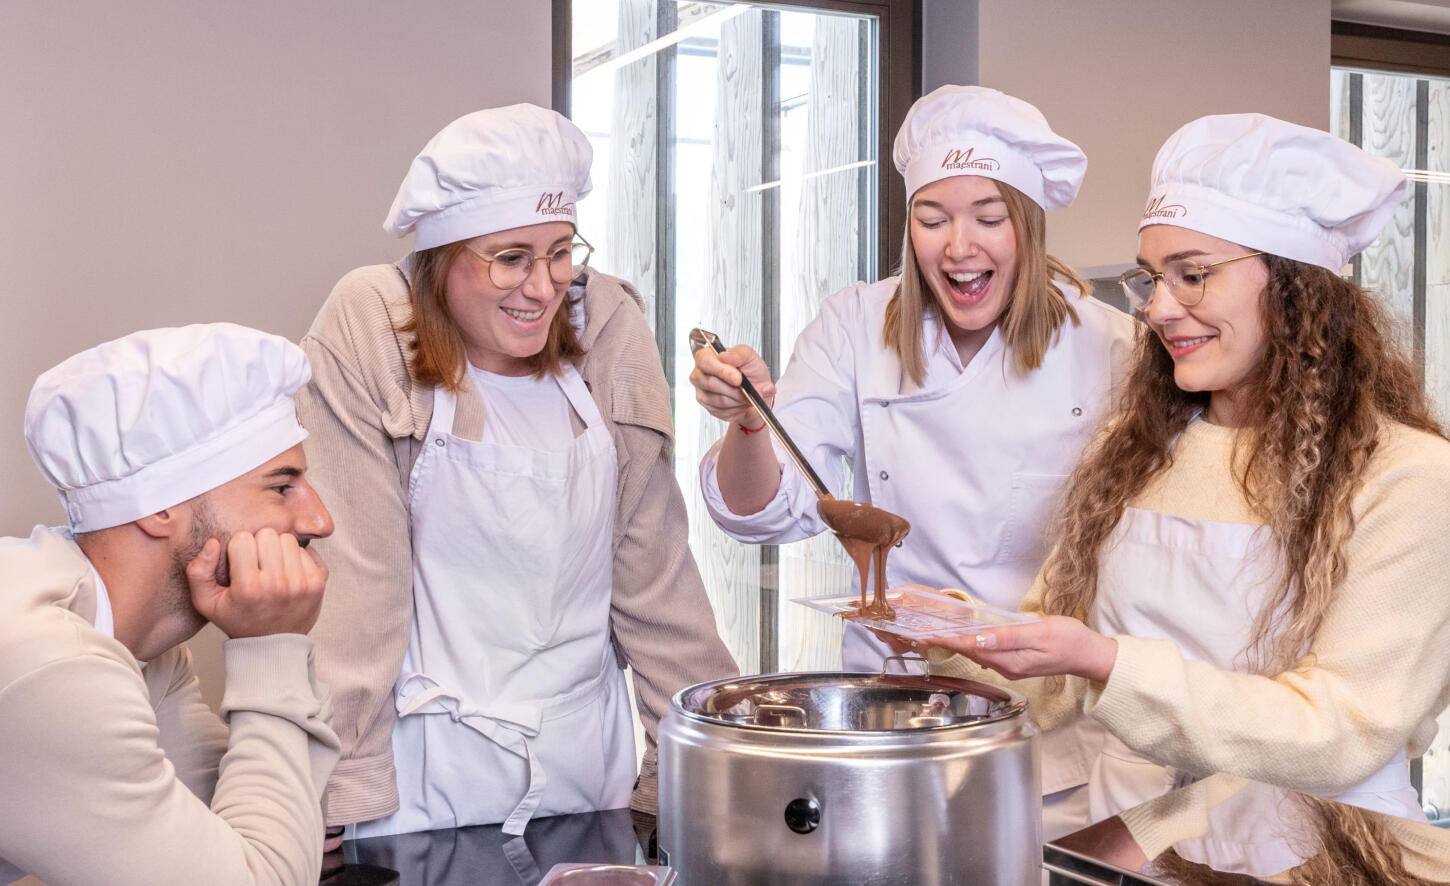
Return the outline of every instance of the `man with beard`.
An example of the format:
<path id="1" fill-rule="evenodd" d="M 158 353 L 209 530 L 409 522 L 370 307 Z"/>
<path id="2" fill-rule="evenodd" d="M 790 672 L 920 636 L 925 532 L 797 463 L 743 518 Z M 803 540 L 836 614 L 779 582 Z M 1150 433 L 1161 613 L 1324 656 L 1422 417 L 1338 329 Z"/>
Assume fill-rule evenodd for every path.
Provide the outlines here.
<path id="1" fill-rule="evenodd" d="M 0 884 L 30 872 L 52 886 L 75 884 L 315 884 L 319 872 L 323 825 L 321 795 L 338 754 L 327 691 L 313 677 L 311 629 L 320 609 L 327 568 L 308 542 L 332 533 L 331 517 L 309 483 L 292 396 L 311 376 L 305 355 L 284 339 L 226 323 L 138 332 L 74 356 L 39 377 L 26 407 L 25 432 L 30 453 L 65 505 L 68 527 L 35 529 L 28 538 L 0 538 L 0 841 Z M 203 703 L 185 641 L 209 620 L 225 632 L 226 684 L 219 718 Z"/>

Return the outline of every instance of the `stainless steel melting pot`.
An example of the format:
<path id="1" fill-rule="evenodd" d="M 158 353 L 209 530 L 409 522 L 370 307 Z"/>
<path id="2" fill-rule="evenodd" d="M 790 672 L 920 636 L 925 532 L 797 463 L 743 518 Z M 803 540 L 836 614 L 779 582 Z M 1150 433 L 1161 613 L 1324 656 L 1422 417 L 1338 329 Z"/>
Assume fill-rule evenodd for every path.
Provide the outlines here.
<path id="1" fill-rule="evenodd" d="M 679 692 L 659 729 L 659 845 L 684 886 L 723 884 L 912 884 L 1037 884 L 1041 877 L 1041 811 L 1038 734 L 1019 693 L 953 678 L 835 673 L 789 673 L 702 683 Z"/>

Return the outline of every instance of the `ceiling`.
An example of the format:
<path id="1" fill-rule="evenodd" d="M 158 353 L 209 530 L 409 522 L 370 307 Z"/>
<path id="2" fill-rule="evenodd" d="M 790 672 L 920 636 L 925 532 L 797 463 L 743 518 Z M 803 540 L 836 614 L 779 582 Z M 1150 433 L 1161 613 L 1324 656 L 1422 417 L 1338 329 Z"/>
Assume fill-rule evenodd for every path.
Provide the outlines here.
<path id="1" fill-rule="evenodd" d="M 1339 21 L 1347 21 L 1402 29 L 1450 34 L 1450 0 L 1331 0 L 1332 19 Z"/>

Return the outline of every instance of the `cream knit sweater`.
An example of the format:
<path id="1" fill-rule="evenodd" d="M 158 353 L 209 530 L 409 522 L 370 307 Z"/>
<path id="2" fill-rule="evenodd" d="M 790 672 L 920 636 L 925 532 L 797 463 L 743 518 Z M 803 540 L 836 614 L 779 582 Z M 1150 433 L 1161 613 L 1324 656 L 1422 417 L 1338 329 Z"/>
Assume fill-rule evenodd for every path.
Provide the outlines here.
<path id="1" fill-rule="evenodd" d="M 10 882 L 6 862 L 52 886 L 166 886 L 204 883 L 219 886 L 309 886 L 316 883 L 322 855 L 322 792 L 338 754 L 338 739 L 327 724 L 331 708 L 328 692 L 315 678 L 312 641 L 295 633 L 236 639 L 225 643 L 226 683 L 220 719 L 204 704 L 186 645 L 175 646 L 142 666 L 121 643 L 94 628 L 96 588 L 89 563 L 67 532 L 38 527 L 28 539 L 0 538 L 0 883 Z"/>
<path id="2" fill-rule="evenodd" d="M 1200 775 L 1223 772 L 1316 795 L 1335 795 L 1355 786 L 1387 764 L 1402 749 L 1413 757 L 1424 752 L 1436 733 L 1436 716 L 1450 704 L 1450 551 L 1443 532 L 1450 523 L 1450 441 L 1393 424 L 1382 429 L 1380 443 L 1353 504 L 1355 531 L 1346 549 L 1347 573 L 1305 659 L 1294 670 L 1271 676 L 1225 671 L 1205 662 L 1187 660 L 1172 641 L 1119 636 L 1116 663 L 1104 686 L 1070 677 L 1063 692 L 1048 693 L 1043 679 L 1016 681 L 1012 688 L 1028 693 L 1035 719 L 1049 729 L 1081 712 L 1092 716 L 1130 748 L 1161 764 Z M 1174 448 L 1173 461 L 1130 505 L 1194 519 L 1255 523 L 1230 470 L 1235 432 L 1198 420 L 1188 427 Z M 933 670 L 1001 683 L 1007 682 L 958 656 Z M 1041 612 L 1041 576 L 1022 605 L 1025 611 Z M 1192 619 L 1193 613 L 1176 610 L 1165 593 L 1163 619 Z M 1112 587 L 1099 587 L 1100 597 L 1115 593 Z"/>

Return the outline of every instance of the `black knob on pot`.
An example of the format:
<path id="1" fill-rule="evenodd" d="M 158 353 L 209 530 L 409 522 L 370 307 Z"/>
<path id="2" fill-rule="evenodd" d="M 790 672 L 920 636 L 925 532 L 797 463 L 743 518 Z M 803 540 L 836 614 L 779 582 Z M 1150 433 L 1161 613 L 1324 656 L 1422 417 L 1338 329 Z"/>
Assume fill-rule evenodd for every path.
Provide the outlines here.
<path id="1" fill-rule="evenodd" d="M 798 798 L 791 801 L 785 808 L 784 817 L 786 824 L 792 831 L 802 834 L 809 833 L 816 829 L 820 822 L 821 808 L 816 800 L 808 798 Z"/>

